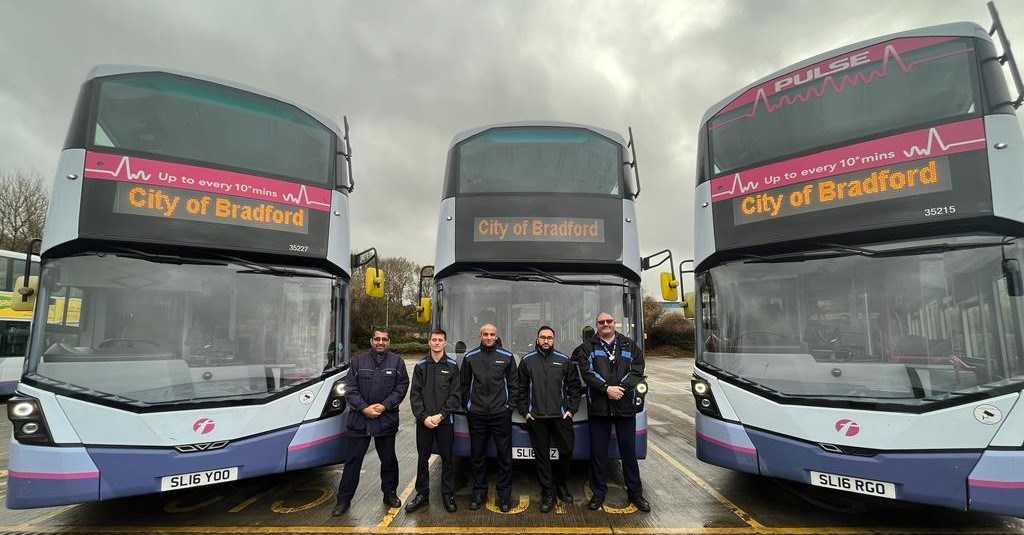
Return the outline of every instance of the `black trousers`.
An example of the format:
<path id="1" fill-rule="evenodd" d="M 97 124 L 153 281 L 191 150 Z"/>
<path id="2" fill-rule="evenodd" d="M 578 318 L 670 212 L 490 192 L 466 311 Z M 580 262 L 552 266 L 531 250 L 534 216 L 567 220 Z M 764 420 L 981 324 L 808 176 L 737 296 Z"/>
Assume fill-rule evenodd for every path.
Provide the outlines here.
<path id="1" fill-rule="evenodd" d="M 574 432 L 571 419 L 561 418 L 540 418 L 529 421 L 526 426 L 534 451 L 537 475 L 543 494 L 549 495 L 554 493 L 555 486 L 565 485 L 569 475 L 570 466 L 574 444 Z M 552 463 L 550 456 L 550 449 L 553 442 L 557 449 L 559 460 Z"/>
<path id="2" fill-rule="evenodd" d="M 347 443 L 344 467 L 338 490 L 338 504 L 350 503 L 358 487 L 361 467 L 372 437 L 349 437 L 345 439 Z M 385 494 L 397 492 L 399 473 L 399 467 L 395 449 L 396 435 L 390 435 L 373 437 L 376 451 L 381 463 L 380 473 L 381 489 Z"/>
<path id="3" fill-rule="evenodd" d="M 454 494 L 453 440 L 454 436 L 454 426 L 449 423 L 444 423 L 432 429 L 427 427 L 421 423 L 416 424 L 416 442 L 418 455 L 417 472 L 415 487 L 417 493 L 429 496 L 429 460 L 432 454 L 433 446 L 436 440 L 442 464 L 442 472 L 441 487 L 443 495 Z"/>
<path id="4" fill-rule="evenodd" d="M 492 438 L 495 444 L 498 470 L 496 488 L 499 500 L 509 500 L 511 495 L 512 452 L 511 437 L 511 412 L 493 415 L 481 415 L 469 414 L 467 418 L 471 440 L 471 461 L 474 479 L 473 484 L 473 494 L 486 494 L 487 490 L 486 473 L 486 458 L 488 441 Z"/>
<path id="5" fill-rule="evenodd" d="M 603 498 L 607 492 L 607 468 L 611 431 L 614 426 L 622 467 L 624 481 L 629 497 L 640 497 L 643 492 L 636 452 L 636 416 L 622 417 L 618 416 L 606 417 L 590 415 L 589 420 L 589 432 L 591 448 L 591 463 L 589 475 L 589 483 L 594 496 Z"/>

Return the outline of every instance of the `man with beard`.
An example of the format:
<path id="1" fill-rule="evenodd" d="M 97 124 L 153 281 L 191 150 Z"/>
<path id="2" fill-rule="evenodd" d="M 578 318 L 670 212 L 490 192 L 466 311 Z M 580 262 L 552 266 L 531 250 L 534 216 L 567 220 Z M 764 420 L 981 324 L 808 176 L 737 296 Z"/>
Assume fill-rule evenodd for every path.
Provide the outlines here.
<path id="1" fill-rule="evenodd" d="M 331 513 L 338 517 L 347 511 L 358 486 L 362 463 L 372 437 L 381 463 L 380 474 L 383 502 L 389 507 L 396 508 L 402 505 L 397 493 L 399 468 L 395 447 L 395 440 L 399 423 L 399 406 L 405 397 L 409 386 L 409 380 L 404 361 L 396 354 L 389 351 L 389 337 L 386 330 L 377 328 L 373 331 L 370 350 L 354 358 L 345 379 L 346 393 L 346 402 L 352 410 L 349 414 L 346 459 L 339 487 L 337 504 Z"/>
<path id="2" fill-rule="evenodd" d="M 540 509 L 542 513 L 550 512 L 554 506 L 555 497 L 566 503 L 573 503 L 573 497 L 567 488 L 567 483 L 574 444 L 574 434 L 572 417 L 578 410 L 581 392 L 581 385 L 578 373 L 568 356 L 554 349 L 555 333 L 551 327 L 543 326 L 537 332 L 536 349 L 523 357 L 519 367 L 519 393 L 517 407 L 526 420 L 526 425 L 533 447 L 538 478 L 542 492 Z M 558 449 L 558 465 L 553 468 L 550 456 L 552 441 Z"/>
<path id="3" fill-rule="evenodd" d="M 601 509 L 607 492 L 607 465 L 611 432 L 614 427 L 621 460 L 623 474 L 629 500 L 641 511 L 650 512 L 650 503 L 644 498 L 635 445 L 636 423 L 636 386 L 644 380 L 645 366 L 643 354 L 632 339 L 616 331 L 614 316 L 602 311 L 596 318 L 596 335 L 582 343 L 574 352 L 578 360 L 583 379 L 588 388 L 588 417 L 591 451 L 591 463 L 589 482 L 593 495 L 587 506 L 591 510 Z"/>

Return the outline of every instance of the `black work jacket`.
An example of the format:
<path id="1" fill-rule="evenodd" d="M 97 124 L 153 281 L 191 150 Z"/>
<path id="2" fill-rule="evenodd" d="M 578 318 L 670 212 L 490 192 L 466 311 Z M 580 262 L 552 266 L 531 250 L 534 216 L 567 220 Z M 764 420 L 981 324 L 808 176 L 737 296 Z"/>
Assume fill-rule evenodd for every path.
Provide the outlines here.
<path id="1" fill-rule="evenodd" d="M 578 361 L 581 374 L 587 386 L 588 414 L 595 416 L 630 416 L 636 413 L 636 387 L 645 378 L 645 367 L 643 354 L 632 339 L 617 332 L 613 347 L 616 359 L 611 360 L 600 338 L 596 335 L 583 343 L 574 350 L 573 357 Z M 620 386 L 625 389 L 625 395 L 618 400 L 611 400 L 607 395 L 606 390 L 608 386 Z"/>
<path id="2" fill-rule="evenodd" d="M 578 373 L 569 356 L 556 350 L 545 352 L 538 348 L 522 357 L 518 370 L 518 386 L 517 409 L 524 417 L 528 412 L 535 418 L 543 418 L 562 417 L 567 410 L 574 414 L 578 411 L 582 389 Z"/>
<path id="3" fill-rule="evenodd" d="M 459 369 L 455 360 L 444 354 L 439 361 L 435 361 L 430 355 L 416 363 L 414 367 L 410 392 L 410 400 L 413 414 L 417 421 L 421 423 L 428 417 L 437 414 L 442 414 L 442 425 L 452 423 L 451 414 L 460 410 L 460 382 Z"/>
<path id="4" fill-rule="evenodd" d="M 399 406 L 404 399 L 409 387 L 409 380 L 404 361 L 396 354 L 389 351 L 380 354 L 371 350 L 354 358 L 345 380 L 346 390 L 346 402 L 352 410 L 349 414 L 347 424 L 351 436 L 385 436 L 397 433 L 399 422 Z M 361 411 L 368 406 L 378 403 L 384 405 L 386 411 L 374 419 L 367 418 Z"/>
<path id="5" fill-rule="evenodd" d="M 479 415 L 493 415 L 509 413 L 513 407 L 517 385 L 516 380 L 517 367 L 513 353 L 496 345 L 489 347 L 480 346 L 466 353 L 461 366 L 462 400 L 468 413 Z"/>

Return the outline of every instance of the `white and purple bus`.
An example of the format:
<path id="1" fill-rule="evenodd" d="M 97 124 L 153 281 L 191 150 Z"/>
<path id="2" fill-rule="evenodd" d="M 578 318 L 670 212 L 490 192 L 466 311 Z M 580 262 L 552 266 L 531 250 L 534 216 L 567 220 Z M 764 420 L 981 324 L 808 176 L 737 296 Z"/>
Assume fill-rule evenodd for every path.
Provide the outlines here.
<path id="1" fill-rule="evenodd" d="M 344 404 L 341 379 L 349 354 L 349 196 L 352 186 L 347 135 L 329 119 L 265 93 L 226 81 L 156 69 L 102 65 L 91 71 L 81 89 L 57 168 L 43 241 L 37 303 L 77 302 L 78 315 L 47 315 L 47 306 L 36 306 L 24 375 L 7 411 L 13 426 L 6 506 L 27 508 L 101 500 L 179 489 L 340 462 Z"/>
<path id="2" fill-rule="evenodd" d="M 697 355 L 692 385 L 697 404 L 697 455 L 703 461 L 742 471 L 877 497 L 1024 517 L 1024 279 L 1024 142 L 1015 109 L 1022 99 L 1011 97 L 1001 67 L 1008 45 L 1000 55 L 988 32 L 974 23 L 956 23 L 914 30 L 860 42 L 807 59 L 741 89 L 708 110 L 700 128 L 696 194 Z M 997 16 L 993 31 L 1003 32 Z"/>
<path id="3" fill-rule="evenodd" d="M 533 350 L 539 325 L 553 326 L 558 338 L 556 347 L 568 355 L 580 344 L 584 329 L 593 327 L 597 314 L 604 311 L 616 316 L 617 330 L 643 346 L 640 276 L 646 259 L 640 257 L 635 200 L 640 190 L 631 143 L 615 132 L 584 125 L 552 122 L 528 122 L 491 125 L 459 133 L 451 143 L 443 188 L 438 227 L 432 305 L 434 326 L 445 329 L 457 359 L 480 344 L 479 327 L 490 322 L 498 328 L 502 347 L 520 357 Z M 576 438 L 573 459 L 590 459 L 585 397 L 574 419 Z M 533 459 L 533 450 L 521 416 L 513 412 L 513 458 Z M 470 439 L 466 416 L 455 415 L 455 454 L 469 457 Z M 647 456 L 647 412 L 642 410 L 637 415 L 636 449 L 639 458 Z M 642 409 L 648 384 L 640 384 L 635 403 Z M 618 458 L 617 445 L 612 444 L 611 457 Z"/>

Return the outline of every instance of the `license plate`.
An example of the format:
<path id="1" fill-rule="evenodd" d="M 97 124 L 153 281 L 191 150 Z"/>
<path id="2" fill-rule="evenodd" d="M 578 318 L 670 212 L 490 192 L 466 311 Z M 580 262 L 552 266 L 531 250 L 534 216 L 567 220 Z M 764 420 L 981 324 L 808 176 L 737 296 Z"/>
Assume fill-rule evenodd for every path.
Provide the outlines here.
<path id="1" fill-rule="evenodd" d="M 815 486 L 828 488 L 892 499 L 896 499 L 896 488 L 894 483 L 871 480 L 834 474 L 810 471 L 810 483 Z"/>
<path id="2" fill-rule="evenodd" d="M 513 459 L 535 459 L 534 449 L 531 447 L 512 447 L 512 455 Z M 550 459 L 555 460 L 559 460 L 559 454 L 557 448 L 550 448 Z"/>
<path id="3" fill-rule="evenodd" d="M 238 467 L 209 470 L 198 472 L 166 476 L 161 478 L 161 483 L 160 490 L 165 491 L 202 486 L 229 481 L 233 481 L 238 479 Z"/>

